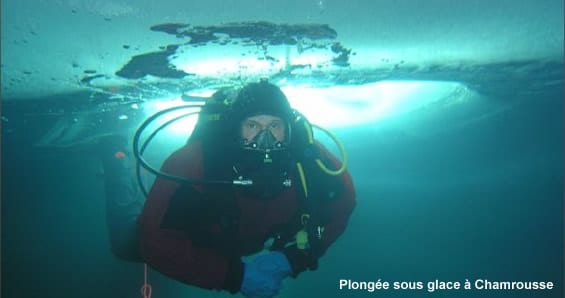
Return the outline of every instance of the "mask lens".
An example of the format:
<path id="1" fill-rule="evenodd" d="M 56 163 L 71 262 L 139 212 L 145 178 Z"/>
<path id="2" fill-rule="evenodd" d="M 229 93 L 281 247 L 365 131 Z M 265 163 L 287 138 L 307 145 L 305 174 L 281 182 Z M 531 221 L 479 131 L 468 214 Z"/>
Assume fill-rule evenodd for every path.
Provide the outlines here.
<path id="1" fill-rule="evenodd" d="M 269 129 L 262 129 L 245 147 L 248 149 L 260 150 L 263 151 L 280 149 L 283 147 L 281 141 L 280 143 Z"/>

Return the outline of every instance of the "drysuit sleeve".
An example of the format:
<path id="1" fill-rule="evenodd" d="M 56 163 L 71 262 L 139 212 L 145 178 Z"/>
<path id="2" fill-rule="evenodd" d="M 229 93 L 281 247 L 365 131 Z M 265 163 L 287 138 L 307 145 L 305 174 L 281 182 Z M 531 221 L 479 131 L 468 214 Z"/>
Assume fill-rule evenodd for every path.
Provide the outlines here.
<path id="1" fill-rule="evenodd" d="M 356 205 L 356 194 L 353 181 L 348 171 L 345 171 L 339 176 L 340 190 L 335 199 L 325 201 L 318 207 L 323 209 L 323 213 L 327 215 L 327 220 L 324 229 L 322 238 L 318 245 L 317 249 L 313 251 L 299 249 L 294 245 L 286 248 L 284 252 L 288 259 L 292 269 L 294 278 L 303 271 L 317 269 L 319 258 L 324 255 L 328 248 L 342 235 L 346 228 L 350 217 Z M 334 156 L 322 145 L 318 143 L 317 145 L 322 155 L 333 164 L 333 168 L 337 169 L 341 167 L 341 162 Z"/>
<path id="2" fill-rule="evenodd" d="M 184 283 L 208 289 L 226 290 L 232 293 L 239 291 L 243 274 L 243 265 L 240 259 L 232 259 L 201 247 L 195 246 L 187 234 L 181 231 L 162 228 L 161 224 L 172 197 L 187 187 L 181 187 L 180 183 L 165 179 L 157 178 L 151 189 L 140 218 L 140 251 L 143 258 L 150 266 L 165 275 Z M 200 143 L 189 143 L 174 153 L 163 164 L 161 171 L 170 174 L 193 178 L 198 178 L 202 176 L 202 157 Z"/>

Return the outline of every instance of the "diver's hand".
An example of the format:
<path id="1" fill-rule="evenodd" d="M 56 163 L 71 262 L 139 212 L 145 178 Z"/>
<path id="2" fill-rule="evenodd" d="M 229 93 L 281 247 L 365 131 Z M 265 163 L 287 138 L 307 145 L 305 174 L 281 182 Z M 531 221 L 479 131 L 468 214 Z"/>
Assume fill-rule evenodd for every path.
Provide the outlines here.
<path id="1" fill-rule="evenodd" d="M 282 281 L 287 277 L 291 275 L 291 267 L 285 255 L 280 252 L 271 252 L 258 256 L 251 261 L 244 263 L 244 275 L 240 291 L 245 297 L 252 298 L 265 298 L 274 297 L 280 290 L 282 285 Z"/>

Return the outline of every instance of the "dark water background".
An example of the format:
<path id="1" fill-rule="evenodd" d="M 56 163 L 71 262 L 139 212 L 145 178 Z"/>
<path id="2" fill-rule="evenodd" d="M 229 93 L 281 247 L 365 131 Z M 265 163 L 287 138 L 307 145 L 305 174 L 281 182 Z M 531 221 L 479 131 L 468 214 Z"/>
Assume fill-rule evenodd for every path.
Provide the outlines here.
<path id="1" fill-rule="evenodd" d="M 563 83 L 549 85 L 546 89 L 518 99 L 498 97 L 494 100 L 518 102 L 508 109 L 459 128 L 449 129 L 421 138 L 404 138 L 392 141 L 367 126 L 341 134 L 349 148 L 350 168 L 357 187 L 358 205 L 346 232 L 322 260 L 319 271 L 306 273 L 297 280 L 287 281 L 281 297 L 563 297 L 563 136 Z M 110 253 L 104 218 L 104 201 L 98 161 L 92 149 L 38 150 L 31 148 L 24 132 L 2 136 L 2 297 L 14 298 L 39 297 L 140 297 L 139 289 L 143 281 L 143 266 L 117 260 Z M 357 281 L 428 281 L 432 280 L 457 281 L 484 279 L 495 281 L 553 281 L 556 289 L 543 291 L 442 291 L 431 293 L 424 291 L 338 291 L 338 283 L 341 278 Z M 217 293 L 209 293 L 177 283 L 151 271 L 150 280 L 154 288 L 153 297 L 216 297 Z M 442 123 L 448 128 L 452 123 Z"/>

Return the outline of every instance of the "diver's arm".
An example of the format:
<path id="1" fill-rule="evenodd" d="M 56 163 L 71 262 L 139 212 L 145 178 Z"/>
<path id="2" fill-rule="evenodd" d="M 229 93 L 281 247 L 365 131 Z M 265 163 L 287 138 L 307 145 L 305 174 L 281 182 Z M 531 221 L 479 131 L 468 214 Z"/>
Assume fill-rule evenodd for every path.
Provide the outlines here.
<path id="1" fill-rule="evenodd" d="M 344 188 L 343 193 L 335 200 L 328 202 L 326 208 L 328 208 L 330 216 L 330 222 L 325 226 L 323 234 L 321 247 L 320 256 L 324 254 L 327 249 L 342 235 L 346 228 L 350 217 L 356 205 L 356 196 L 354 186 L 350 175 L 348 171 L 346 171 L 340 175 L 342 175 L 342 181 Z"/>
<path id="2" fill-rule="evenodd" d="M 317 268 L 317 262 L 320 257 L 324 255 L 328 248 L 342 235 L 346 228 L 350 217 L 356 205 L 356 195 L 352 179 L 348 171 L 344 171 L 340 176 L 340 182 L 343 188 L 337 198 L 327 201 L 321 206 L 316 206 L 325 209 L 323 212 L 329 215 L 329 222 L 324 226 L 323 235 L 318 247 L 315 251 L 301 250 L 292 245 L 286 248 L 284 252 L 290 263 L 295 277 L 300 273 L 309 269 L 314 270 Z M 337 169 L 341 167 L 341 163 L 321 145 L 318 145 L 321 153 L 327 157 L 334 164 L 334 168 Z"/>
<path id="3" fill-rule="evenodd" d="M 330 222 L 325 227 L 323 235 L 320 256 L 324 254 L 325 252 L 345 230 L 351 215 L 356 205 L 356 194 L 352 178 L 349 171 L 345 171 L 340 175 L 343 192 L 342 190 L 337 199 L 329 201 L 325 207 L 327 209 L 330 216 Z M 343 164 L 322 145 L 318 143 L 321 153 L 329 159 L 333 165 L 333 169 L 339 169 Z"/>
<path id="4" fill-rule="evenodd" d="M 240 287 L 243 273 L 243 266 L 239 258 L 232 259 L 193 245 L 193 241 L 182 231 L 163 229 L 161 225 L 164 216 L 169 206 L 170 198 L 182 189 L 178 183 L 164 179 L 158 178 L 151 189 L 140 219 L 141 245 L 141 255 L 148 264 L 158 271 L 181 282 L 208 289 L 224 289 L 234 293 L 238 291 Z M 201 161 L 200 146 L 189 144 L 173 154 L 163 165 L 162 171 L 175 175 L 191 177 L 199 177 Z"/>

